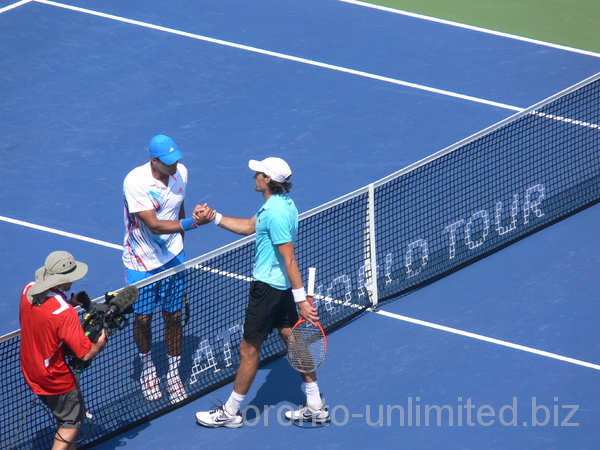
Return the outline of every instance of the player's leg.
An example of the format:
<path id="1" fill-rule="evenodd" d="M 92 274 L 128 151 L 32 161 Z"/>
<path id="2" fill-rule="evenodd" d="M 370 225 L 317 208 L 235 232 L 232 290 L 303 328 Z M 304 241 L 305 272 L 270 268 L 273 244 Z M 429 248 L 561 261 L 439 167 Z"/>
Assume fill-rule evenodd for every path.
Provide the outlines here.
<path id="1" fill-rule="evenodd" d="M 134 338 L 138 349 L 139 355 L 142 365 L 142 369 L 140 377 L 140 383 L 144 397 L 149 401 L 155 401 L 162 398 L 162 394 L 160 390 L 160 382 L 155 365 L 152 359 L 151 351 L 152 345 L 152 332 L 151 328 L 152 318 L 152 314 L 136 314 L 133 328 Z"/>
<path id="2" fill-rule="evenodd" d="M 157 294 L 159 299 L 159 305 L 163 312 L 163 317 L 165 324 L 167 347 L 169 357 L 180 357 L 183 332 L 183 328 L 181 320 L 181 311 L 183 310 L 185 303 L 184 299 L 186 294 L 185 273 L 184 270 L 156 283 L 160 285 L 157 290 Z M 165 270 L 183 263 L 183 256 L 179 256 L 164 266 Z"/>
<path id="3" fill-rule="evenodd" d="M 161 281 L 160 298 L 160 306 L 163 311 L 163 316 L 165 327 L 169 367 L 167 377 L 167 385 L 171 403 L 175 404 L 186 399 L 188 396 L 181 378 L 179 369 L 181 362 L 182 344 L 183 336 L 182 311 L 185 305 L 186 286 L 185 277 L 185 270 L 167 278 Z M 184 262 L 184 256 L 182 252 L 181 254 L 166 265 L 165 269 L 179 265 Z"/>
<path id="4" fill-rule="evenodd" d="M 134 338 L 142 365 L 142 369 L 140 377 L 140 382 L 143 395 L 149 401 L 155 401 L 162 398 L 162 394 L 160 390 L 160 381 L 151 355 L 152 343 L 152 324 L 153 312 L 156 306 L 157 299 L 155 294 L 154 285 L 146 286 L 144 295 L 141 295 L 133 305 L 135 316 L 133 327 L 133 332 Z M 152 272 L 143 272 L 126 269 L 126 279 L 127 285 L 131 285 L 152 275 Z"/>
<path id="5" fill-rule="evenodd" d="M 237 371 L 233 391 L 225 404 L 211 411 L 203 411 L 196 414 L 198 424 L 208 427 L 221 427 L 238 428 L 242 426 L 243 422 L 240 411 L 242 403 L 253 382 L 259 367 L 260 349 L 264 340 L 273 329 L 273 321 L 281 293 L 265 283 L 258 281 L 252 281 L 250 289 L 249 300 L 245 315 L 243 337 L 239 348 L 240 356 L 240 364 Z"/>
<path id="6" fill-rule="evenodd" d="M 299 409 L 294 411 L 287 411 L 285 414 L 286 419 L 296 422 L 300 422 L 308 424 L 324 424 L 329 422 L 330 417 L 327 405 L 325 405 L 322 395 L 321 396 L 315 372 L 307 374 L 302 374 L 303 384 L 303 390 L 305 391 L 307 400 L 305 404 L 300 405 Z"/>
<path id="7" fill-rule="evenodd" d="M 234 391 L 241 395 L 245 396 L 248 392 L 253 382 L 258 370 L 259 364 L 259 355 L 262 342 L 250 342 L 243 338 L 239 348 L 240 354 L 240 364 L 237 371 L 234 384 Z"/>
<path id="8" fill-rule="evenodd" d="M 166 339 L 167 345 L 167 349 L 169 356 L 181 356 L 181 348 L 183 333 L 183 329 L 181 321 L 181 311 L 176 311 L 171 313 L 163 310 L 163 317 L 165 324 Z"/>
<path id="9" fill-rule="evenodd" d="M 136 314 L 135 316 L 133 329 L 134 337 L 139 353 L 143 354 L 147 354 L 151 352 L 152 334 L 151 326 L 152 318 L 152 314 Z"/>
<path id="10" fill-rule="evenodd" d="M 167 377 L 167 385 L 171 402 L 174 404 L 185 400 L 188 396 L 181 379 L 179 368 L 181 363 L 181 350 L 183 335 L 183 329 L 181 321 L 181 311 L 170 313 L 163 310 L 163 316 L 165 323 L 165 327 L 167 346 L 169 367 Z"/>
<path id="11" fill-rule="evenodd" d="M 327 408 L 324 404 L 317 381 L 317 376 L 315 371 L 310 373 L 300 373 L 303 383 L 303 388 L 306 394 L 307 400 L 305 404 L 301 405 L 299 409 L 295 411 L 289 411 L 284 414 L 286 418 L 295 422 L 312 422 L 321 424 L 329 421 L 329 413 Z M 279 335 L 286 346 L 291 332 L 291 326 L 298 320 L 298 316 L 296 306 L 293 302 L 293 297 L 291 300 L 286 298 L 286 302 L 283 308 L 287 317 L 281 320 L 282 327 L 278 328 Z"/>

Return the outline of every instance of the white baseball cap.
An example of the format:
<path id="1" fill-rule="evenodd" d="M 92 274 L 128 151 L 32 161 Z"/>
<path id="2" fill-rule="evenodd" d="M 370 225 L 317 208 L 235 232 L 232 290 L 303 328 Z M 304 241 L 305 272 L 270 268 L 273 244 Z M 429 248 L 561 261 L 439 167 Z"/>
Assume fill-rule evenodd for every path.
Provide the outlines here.
<path id="1" fill-rule="evenodd" d="M 276 157 L 269 157 L 261 161 L 255 160 L 250 160 L 248 165 L 250 169 L 256 172 L 260 172 L 265 174 L 275 181 L 281 183 L 285 182 L 293 174 L 289 166 L 283 159 Z"/>

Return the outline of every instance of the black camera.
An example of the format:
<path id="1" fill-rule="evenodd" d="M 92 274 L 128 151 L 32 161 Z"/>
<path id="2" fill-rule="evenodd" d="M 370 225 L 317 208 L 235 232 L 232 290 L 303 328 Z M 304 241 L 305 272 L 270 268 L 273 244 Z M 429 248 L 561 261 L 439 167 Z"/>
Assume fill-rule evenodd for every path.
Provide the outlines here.
<path id="1" fill-rule="evenodd" d="M 120 330 L 129 324 L 128 318 L 124 315 L 133 312 L 133 304 L 139 295 L 138 287 L 132 286 L 127 286 L 119 293 L 109 292 L 105 293 L 105 299 L 104 303 L 93 303 L 86 292 L 82 291 L 75 295 L 74 299 L 81 304 L 84 310 L 86 311 L 82 319 L 82 327 L 85 333 L 91 341 L 96 343 L 103 329 L 109 334 L 116 330 Z M 72 355 L 71 356 L 69 363 L 76 373 L 80 373 L 90 365 L 90 361 L 85 361 Z"/>
<path id="2" fill-rule="evenodd" d="M 133 312 L 132 305 L 121 312 L 115 312 L 114 308 L 111 309 L 111 302 L 118 294 L 109 291 L 105 294 L 105 303 L 91 303 L 87 308 L 83 307 L 86 311 L 81 322 L 85 333 L 92 342 L 96 342 L 102 330 L 105 329 L 110 333 L 114 330 L 121 330 L 130 323 L 124 314 Z"/>

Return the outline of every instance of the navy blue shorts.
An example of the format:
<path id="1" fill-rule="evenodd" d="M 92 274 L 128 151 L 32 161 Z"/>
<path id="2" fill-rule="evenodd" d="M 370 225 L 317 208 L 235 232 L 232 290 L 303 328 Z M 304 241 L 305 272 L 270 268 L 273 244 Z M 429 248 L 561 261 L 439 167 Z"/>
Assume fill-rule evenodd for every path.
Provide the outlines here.
<path id="1" fill-rule="evenodd" d="M 246 341 L 253 342 L 263 342 L 273 329 L 286 328 L 290 328 L 297 322 L 298 318 L 297 308 L 290 288 L 286 290 L 278 290 L 263 282 L 259 281 L 253 281 L 250 288 L 249 301 L 246 311 L 243 336 Z"/>

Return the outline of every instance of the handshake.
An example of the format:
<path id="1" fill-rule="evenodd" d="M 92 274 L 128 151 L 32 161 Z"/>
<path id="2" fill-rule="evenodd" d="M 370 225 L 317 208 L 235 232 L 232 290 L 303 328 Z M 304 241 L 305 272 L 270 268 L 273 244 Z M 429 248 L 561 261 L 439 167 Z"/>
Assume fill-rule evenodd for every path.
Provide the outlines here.
<path id="1" fill-rule="evenodd" d="M 203 205 L 196 205 L 193 212 L 192 217 L 194 221 L 197 226 L 203 225 L 211 222 L 216 218 L 217 212 L 211 208 L 206 203 Z"/>

